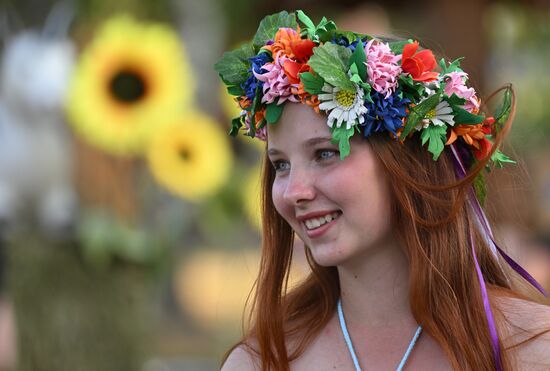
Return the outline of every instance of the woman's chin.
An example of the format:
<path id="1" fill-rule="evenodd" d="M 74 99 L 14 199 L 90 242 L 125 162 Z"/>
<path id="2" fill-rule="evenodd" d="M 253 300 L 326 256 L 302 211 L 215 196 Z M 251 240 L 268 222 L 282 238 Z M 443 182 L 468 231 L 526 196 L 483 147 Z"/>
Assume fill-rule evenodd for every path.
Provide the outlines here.
<path id="1" fill-rule="evenodd" d="M 309 248 L 311 255 L 316 264 L 323 267 L 327 267 L 340 265 L 344 263 L 350 259 L 350 254 L 343 253 L 337 249 L 332 248 L 327 249 L 325 246 L 321 247 L 316 247 L 314 246 Z"/>

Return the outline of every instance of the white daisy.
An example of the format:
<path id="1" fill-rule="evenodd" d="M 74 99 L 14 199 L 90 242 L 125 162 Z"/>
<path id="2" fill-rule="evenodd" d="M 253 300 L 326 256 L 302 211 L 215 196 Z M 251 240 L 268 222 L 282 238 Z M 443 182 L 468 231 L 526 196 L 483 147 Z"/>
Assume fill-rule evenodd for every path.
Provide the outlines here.
<path id="1" fill-rule="evenodd" d="M 347 90 L 343 90 L 338 87 L 334 87 L 328 84 L 325 84 L 322 89 L 325 93 L 317 95 L 320 101 L 319 109 L 328 112 L 327 124 L 332 128 L 335 122 L 337 127 L 341 126 L 344 121 L 346 124 L 346 129 L 350 129 L 356 122 L 357 119 L 360 125 L 365 121 L 364 116 L 368 111 L 364 104 L 364 90 L 359 86 L 354 84 L 356 88 L 355 92 Z"/>
<path id="2" fill-rule="evenodd" d="M 454 117 L 452 109 L 447 101 L 441 100 L 438 105 L 427 113 L 424 118 L 418 126 L 417 124 L 416 130 L 420 130 L 423 128 L 427 128 L 431 123 L 437 126 L 442 126 L 446 125 L 455 126 Z"/>

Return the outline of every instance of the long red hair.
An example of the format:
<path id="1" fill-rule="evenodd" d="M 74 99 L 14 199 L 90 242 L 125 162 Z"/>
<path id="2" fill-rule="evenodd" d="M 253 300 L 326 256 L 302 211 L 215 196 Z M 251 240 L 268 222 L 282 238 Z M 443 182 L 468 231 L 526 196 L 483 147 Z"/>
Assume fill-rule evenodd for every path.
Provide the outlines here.
<path id="1" fill-rule="evenodd" d="M 454 370 L 494 370 L 496 365 L 471 249 L 470 234 L 474 239 L 478 261 L 492 299 L 498 294 L 525 298 L 510 281 L 509 274 L 503 271 L 475 222 L 475 216 L 466 200 L 474 179 L 484 168 L 491 155 L 499 146 L 509 130 L 515 111 L 515 98 L 512 91 L 513 102 L 510 116 L 497 138 L 491 152 L 485 159 L 477 162 L 463 179 L 457 180 L 452 157 L 446 150 L 437 162 L 423 147 L 417 135 L 409 138 L 402 144 L 391 139 L 385 134 L 375 134 L 368 139 L 386 174 L 390 190 L 393 227 L 406 251 L 410 266 L 410 305 L 415 319 L 443 348 Z M 276 211 L 272 201 L 273 168 L 265 157 L 262 180 L 263 238 L 261 264 L 250 308 L 249 328 L 240 341 L 226 353 L 225 359 L 236 346 L 243 345 L 260 359 L 262 370 L 289 370 L 289 362 L 299 357 L 324 327 L 335 312 L 340 290 L 336 267 L 320 267 L 305 249 L 311 271 L 307 278 L 289 291 L 288 285 L 293 249 L 293 230 Z M 501 363 L 506 371 L 513 366 L 505 350 L 501 355 Z M 504 319 L 491 299 L 497 327 Z M 290 355 L 287 349 L 289 339 L 295 340 Z"/>

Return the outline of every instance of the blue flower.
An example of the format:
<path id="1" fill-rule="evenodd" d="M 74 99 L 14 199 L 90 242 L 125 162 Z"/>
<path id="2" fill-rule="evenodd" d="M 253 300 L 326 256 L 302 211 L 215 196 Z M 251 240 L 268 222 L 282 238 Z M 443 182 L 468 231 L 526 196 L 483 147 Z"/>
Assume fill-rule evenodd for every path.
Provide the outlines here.
<path id="1" fill-rule="evenodd" d="M 266 53 L 261 53 L 256 56 L 249 59 L 251 66 L 248 71 L 249 75 L 248 79 L 240 85 L 243 89 L 248 99 L 253 100 L 256 94 L 257 87 L 262 88 L 263 82 L 258 80 L 254 75 L 253 71 L 260 74 L 267 72 L 266 70 L 262 69 L 262 66 L 271 61 L 271 57 Z"/>
<path id="2" fill-rule="evenodd" d="M 364 136 L 368 137 L 374 132 L 388 131 L 397 136 L 397 131 L 403 124 L 402 120 L 406 115 L 407 104 L 411 101 L 406 98 L 400 98 L 398 91 L 387 98 L 384 98 L 384 95 L 377 92 L 375 92 L 371 95 L 372 103 L 366 101 L 365 106 L 367 107 L 368 111 L 365 117 L 364 128 Z"/>
<path id="3" fill-rule="evenodd" d="M 354 52 L 358 43 L 358 41 L 356 40 L 350 44 L 349 41 L 346 37 L 342 36 L 341 36 L 337 39 L 335 38 L 330 41 L 334 44 L 335 44 L 343 46 L 350 49 L 353 53 Z M 363 46 L 364 48 L 364 44 L 362 41 Z"/>

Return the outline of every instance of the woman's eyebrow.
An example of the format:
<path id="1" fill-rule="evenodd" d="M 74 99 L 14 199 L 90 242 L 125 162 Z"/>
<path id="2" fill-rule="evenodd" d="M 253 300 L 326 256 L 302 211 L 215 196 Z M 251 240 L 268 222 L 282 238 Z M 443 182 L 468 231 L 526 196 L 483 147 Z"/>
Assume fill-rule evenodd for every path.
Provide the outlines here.
<path id="1" fill-rule="evenodd" d="M 277 149 L 273 148 L 269 148 L 267 152 L 268 156 L 273 156 L 277 155 L 281 153 L 282 152 Z"/>
<path id="2" fill-rule="evenodd" d="M 304 142 L 303 146 L 306 147 L 310 147 L 321 143 L 332 142 L 332 137 L 328 136 L 324 136 L 322 137 L 315 137 L 311 138 Z"/>
<path id="3" fill-rule="evenodd" d="M 309 139 L 304 142 L 302 146 L 306 148 L 314 146 L 318 144 L 323 143 L 331 142 L 332 138 L 329 136 L 325 136 L 321 137 L 314 137 Z M 267 154 L 270 156 L 280 155 L 281 151 L 277 149 L 272 147 L 267 150 Z"/>

